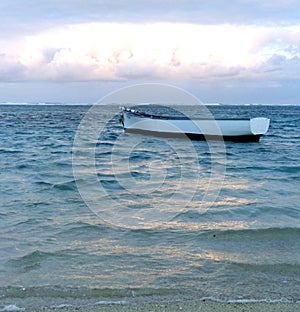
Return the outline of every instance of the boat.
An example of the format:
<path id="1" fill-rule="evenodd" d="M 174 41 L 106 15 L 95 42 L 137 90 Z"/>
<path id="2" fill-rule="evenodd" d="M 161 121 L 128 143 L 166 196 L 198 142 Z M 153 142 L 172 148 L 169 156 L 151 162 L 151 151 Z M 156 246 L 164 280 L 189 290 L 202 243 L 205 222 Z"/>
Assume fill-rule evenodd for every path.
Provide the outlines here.
<path id="1" fill-rule="evenodd" d="M 187 137 L 194 140 L 219 140 L 239 142 L 258 142 L 261 136 L 265 134 L 268 130 L 270 122 L 270 119 L 263 117 L 259 117 L 244 119 L 227 119 L 199 118 L 191 119 L 185 116 L 177 116 L 155 115 L 138 111 L 138 110 L 126 107 L 122 107 L 121 121 L 123 125 L 125 132 L 134 133 L 138 133 L 163 137 Z"/>

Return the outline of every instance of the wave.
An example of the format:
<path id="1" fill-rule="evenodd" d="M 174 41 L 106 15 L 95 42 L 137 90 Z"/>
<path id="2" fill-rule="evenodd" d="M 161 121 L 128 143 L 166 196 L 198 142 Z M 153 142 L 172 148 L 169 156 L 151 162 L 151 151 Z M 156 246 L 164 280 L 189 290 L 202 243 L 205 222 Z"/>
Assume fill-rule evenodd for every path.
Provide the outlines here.
<path id="1" fill-rule="evenodd" d="M 62 230 L 58 232 L 57 236 L 67 236 L 74 237 L 74 235 L 82 237 L 86 235 L 90 238 L 94 237 L 94 236 L 98 237 L 101 235 L 107 234 L 120 231 L 122 231 L 114 228 L 113 228 L 108 225 L 103 223 L 98 223 L 92 224 L 85 222 L 80 221 L 76 222 L 72 222 L 65 225 L 64 226 Z"/>
<path id="2" fill-rule="evenodd" d="M 31 226 L 33 227 L 39 224 L 41 222 L 35 218 L 28 218 L 25 220 L 21 221 L 15 224 L 17 225 L 14 226 L 20 226 L 24 225 L 27 226 Z"/>
<path id="3" fill-rule="evenodd" d="M 13 304 L 8 304 L 10 305 L 6 305 L 2 308 L 0 308 L 0 312 L 14 312 L 25 311 L 25 308 L 19 307 L 17 305 Z"/>
<path id="4" fill-rule="evenodd" d="M 53 188 L 56 189 L 63 191 L 77 191 L 76 181 L 75 180 L 71 180 L 69 181 L 64 182 L 60 183 L 57 183 L 53 185 Z"/>
<path id="5" fill-rule="evenodd" d="M 286 173 L 299 173 L 300 171 L 300 166 L 297 165 L 293 166 L 285 165 L 283 165 L 279 167 L 275 170 L 280 171 Z"/>
<path id="6" fill-rule="evenodd" d="M 37 105 L 29 102 L 0 102 L 0 105 L 10 105 L 8 106 L 13 105 L 23 105 L 21 106 L 30 105 Z"/>
<path id="7" fill-rule="evenodd" d="M 24 153 L 24 150 L 12 148 L 1 148 L 0 151 L 0 153 L 7 154 L 20 154 Z"/>
<path id="8" fill-rule="evenodd" d="M 51 254 L 46 252 L 42 252 L 38 250 L 37 250 L 20 257 L 19 257 L 15 259 L 11 259 L 7 261 L 7 265 L 13 269 L 13 271 L 15 271 L 21 273 L 26 273 L 36 269 L 40 268 L 41 265 L 41 261 L 51 256 Z"/>
<path id="9" fill-rule="evenodd" d="M 73 286 L 51 285 L 53 286 L 47 285 L 43 286 L 33 286 L 29 287 L 19 286 L 12 286 L 0 287 L 0 293 L 3 294 L 2 298 L 23 298 L 27 296 L 37 297 L 58 298 L 83 299 L 95 299 L 94 304 L 110 304 L 111 301 L 118 302 L 125 300 L 125 298 L 142 297 L 156 296 L 159 295 L 166 296 L 171 294 L 175 291 L 167 288 L 114 288 L 89 287 L 85 286 L 71 287 Z"/>
<path id="10" fill-rule="evenodd" d="M 103 305 L 110 305 L 108 306 L 115 305 L 125 305 L 129 304 L 129 302 L 125 300 L 101 300 L 91 304 L 85 305 L 81 305 L 80 308 L 87 307 Z M 78 307 L 74 305 L 70 304 L 60 304 L 58 305 L 54 305 L 50 307 L 53 309 L 71 308 L 79 309 L 78 308 Z"/>
<path id="11" fill-rule="evenodd" d="M 281 263 L 283 264 L 272 263 L 268 264 L 248 263 L 244 263 L 230 262 L 230 266 L 231 265 L 237 268 L 235 269 L 240 269 L 244 271 L 251 272 L 263 272 L 264 274 L 271 273 L 274 275 L 277 273 L 279 274 L 283 274 L 283 272 L 286 276 L 290 274 L 294 275 L 298 274 L 300 269 L 300 265 L 295 264 Z"/>
<path id="12" fill-rule="evenodd" d="M 299 106 L 300 108 L 300 104 L 298 103 L 226 103 L 228 104 L 222 103 L 212 103 L 212 105 L 229 106 L 271 106 L 280 107 L 295 106 Z M 207 103 L 209 104 L 204 104 L 209 106 L 211 104 Z"/>
<path id="13" fill-rule="evenodd" d="M 5 265 L 7 272 L 18 274 L 24 274 L 33 272 L 44 271 L 45 267 L 45 264 L 49 263 L 54 264 L 62 263 L 62 265 L 66 265 L 66 263 L 71 263 L 74 259 L 74 255 L 79 256 L 78 252 L 74 249 L 64 249 L 49 251 L 44 251 L 37 249 L 26 254 L 22 256 L 10 259 L 6 261 Z"/>
<path id="14" fill-rule="evenodd" d="M 68 181 L 59 183 L 55 183 L 44 181 L 35 181 L 34 184 L 41 187 L 51 188 L 56 190 L 65 191 L 77 191 L 76 180 L 73 179 Z"/>
<path id="15" fill-rule="evenodd" d="M 3 216 L 3 218 L 7 216 L 7 213 L 1 213 L 0 211 L 0 218 L 2 218 Z"/>
<path id="16" fill-rule="evenodd" d="M 93 104 L 84 102 L 75 103 L 55 102 L 0 102 L 0 105 L 3 106 L 90 106 Z"/>
<path id="17" fill-rule="evenodd" d="M 221 303 L 295 303 L 295 300 L 285 298 L 275 299 L 268 298 L 262 299 L 253 299 L 249 298 L 247 299 L 226 299 L 228 300 L 223 299 L 219 299 L 215 297 L 204 297 L 199 300 L 205 302 L 205 301 L 209 301 Z M 300 302 L 296 301 L 296 303 L 300 303 Z"/>
<path id="18" fill-rule="evenodd" d="M 58 251 L 48 252 L 37 250 L 35 250 L 35 251 L 27 253 L 26 255 L 13 259 L 8 260 L 8 263 L 17 266 L 23 266 L 28 264 L 31 265 L 40 264 L 40 262 L 51 257 L 58 257 L 67 256 L 68 254 L 67 255 L 68 250 L 64 250 Z"/>
<path id="19" fill-rule="evenodd" d="M 47 186 L 52 187 L 54 184 L 50 182 L 44 181 L 37 181 L 33 182 L 37 185 L 42 186 Z"/>
<path id="20" fill-rule="evenodd" d="M 247 241 L 256 242 L 260 240 L 272 243 L 279 241 L 288 243 L 289 240 L 295 242 L 300 241 L 300 228 L 296 227 L 284 227 L 246 228 L 228 229 L 227 220 L 223 224 L 221 220 L 219 225 L 213 217 L 211 221 L 207 220 L 203 220 L 200 224 L 197 220 L 189 226 L 186 222 L 178 221 L 172 221 L 164 226 L 151 229 L 129 229 L 125 232 L 132 240 L 132 235 L 140 237 L 138 238 L 148 239 L 160 237 L 161 240 L 168 239 L 182 240 L 183 242 L 187 239 L 190 241 L 200 242 L 207 239 L 211 241 L 211 239 L 220 241 L 233 242 L 238 241 L 241 243 L 246 243 Z M 247 226 L 242 222 L 232 221 L 228 224 L 237 227 L 243 227 Z M 188 215 L 192 218 L 192 214 Z"/>
<path id="21" fill-rule="evenodd" d="M 217 230 L 211 230 L 200 233 L 199 235 L 203 236 L 207 235 L 211 236 L 212 234 L 216 237 L 230 239 L 237 239 L 239 240 L 247 238 L 251 240 L 262 238 L 268 240 L 274 240 L 279 237 L 282 241 L 287 238 L 291 238 L 296 241 L 300 239 L 300 228 L 289 228 L 271 227 L 269 228 L 243 229 Z"/>

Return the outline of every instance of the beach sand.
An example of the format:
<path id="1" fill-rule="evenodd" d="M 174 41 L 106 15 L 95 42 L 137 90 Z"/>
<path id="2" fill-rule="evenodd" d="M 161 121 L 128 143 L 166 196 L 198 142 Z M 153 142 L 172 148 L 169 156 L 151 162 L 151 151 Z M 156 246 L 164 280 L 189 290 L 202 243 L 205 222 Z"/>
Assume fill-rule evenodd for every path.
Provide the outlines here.
<path id="1" fill-rule="evenodd" d="M 106 305 L 99 305 L 91 307 L 64 307 L 36 310 L 34 312 L 51 312 L 55 311 L 64 312 L 82 312 L 80 311 L 89 312 L 104 312 L 108 311 L 121 312 L 127 311 L 128 312 L 174 312 L 184 311 L 191 312 L 199 311 L 210 312 L 214 311 L 219 312 L 238 312 L 242 311 L 245 312 L 252 311 L 281 312 L 293 312 L 300 311 L 300 303 L 269 303 L 265 302 L 247 303 L 221 303 L 208 301 L 202 302 L 188 302 L 160 304 L 126 304 L 122 305 L 118 304 Z"/>

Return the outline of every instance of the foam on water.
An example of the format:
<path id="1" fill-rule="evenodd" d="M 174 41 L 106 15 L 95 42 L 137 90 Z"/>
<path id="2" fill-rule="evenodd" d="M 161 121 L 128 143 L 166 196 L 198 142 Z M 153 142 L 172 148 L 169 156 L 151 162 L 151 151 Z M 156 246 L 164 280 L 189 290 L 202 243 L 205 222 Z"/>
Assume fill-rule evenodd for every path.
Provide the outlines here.
<path id="1" fill-rule="evenodd" d="M 3 312 L 14 312 L 25 311 L 25 308 L 21 308 L 13 304 L 9 304 L 11 305 L 7 305 L 2 308 L 0 308 L 0 311 Z"/>

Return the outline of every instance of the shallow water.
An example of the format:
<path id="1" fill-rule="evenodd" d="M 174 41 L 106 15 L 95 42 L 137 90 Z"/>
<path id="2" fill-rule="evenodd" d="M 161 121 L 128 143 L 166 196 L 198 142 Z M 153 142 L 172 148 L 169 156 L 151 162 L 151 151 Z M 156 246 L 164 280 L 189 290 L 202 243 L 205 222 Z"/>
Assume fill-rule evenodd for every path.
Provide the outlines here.
<path id="1" fill-rule="evenodd" d="M 2 105 L 0 109 L 1 144 L 0 149 L 0 308 L 13 303 L 25 308 L 66 304 L 81 305 L 99 302 L 147 301 L 152 299 L 173 300 L 212 298 L 223 300 L 267 300 L 300 301 L 300 197 L 299 193 L 300 163 L 300 106 L 214 106 L 209 108 L 215 116 L 265 116 L 271 119 L 270 131 L 257 143 L 245 143 L 189 141 L 182 139 L 166 139 L 124 133 L 117 116 L 107 123 L 111 107 L 106 107 L 91 123 L 91 127 L 84 130 L 85 140 L 74 146 L 74 139 L 81 121 L 90 106 Z M 101 127 L 104 131 L 94 139 L 95 130 Z"/>

